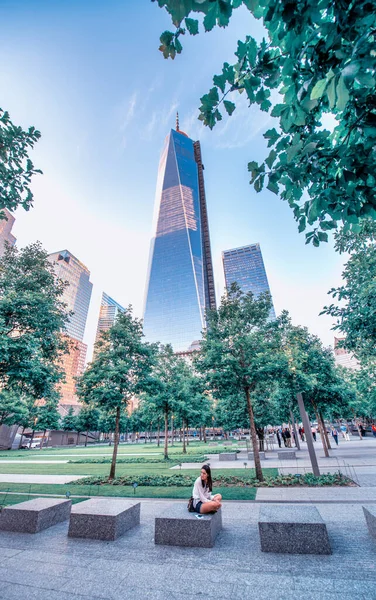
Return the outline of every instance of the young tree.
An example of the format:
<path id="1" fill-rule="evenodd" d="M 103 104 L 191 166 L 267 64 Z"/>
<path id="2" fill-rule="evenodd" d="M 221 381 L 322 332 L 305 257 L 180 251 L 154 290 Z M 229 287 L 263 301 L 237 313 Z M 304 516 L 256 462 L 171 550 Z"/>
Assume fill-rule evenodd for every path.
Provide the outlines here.
<path id="1" fill-rule="evenodd" d="M 38 429 L 43 430 L 43 434 L 40 446 L 41 450 L 43 447 L 45 438 L 47 430 L 58 430 L 60 422 L 60 417 L 59 413 L 57 409 L 57 397 L 48 400 L 42 405 L 38 407 L 37 416 L 37 423 Z"/>
<path id="2" fill-rule="evenodd" d="M 119 441 L 119 425 L 121 413 L 130 399 L 152 385 L 152 369 L 155 353 L 155 347 L 143 341 L 142 325 L 141 321 L 133 317 L 131 306 L 125 312 L 119 314 L 115 323 L 108 331 L 103 333 L 100 340 L 96 345 L 97 352 L 94 360 L 77 382 L 77 393 L 83 402 L 101 407 L 107 412 L 112 410 L 116 413 L 114 448 L 109 479 L 115 478 L 117 452 Z"/>
<path id="3" fill-rule="evenodd" d="M 67 284 L 55 279 L 53 268 L 40 244 L 36 243 L 28 246 L 21 250 L 8 247 L 4 255 L 0 260 L 0 389 L 18 390 L 19 395 L 26 395 L 37 400 L 53 396 L 56 384 L 63 378 L 62 370 L 58 365 L 61 355 L 68 350 L 68 345 L 60 333 L 69 317 L 65 305 L 60 299 Z"/>
<path id="4" fill-rule="evenodd" d="M 211 128 L 222 119 L 222 107 L 229 116 L 234 112 L 237 93 L 244 94 L 251 106 L 256 106 L 276 118 L 278 126 L 263 133 L 271 150 L 263 164 L 252 160 L 248 166 L 256 192 L 261 191 L 266 183 L 268 189 L 288 202 L 299 225 L 299 231 L 304 231 L 308 225 L 315 227 L 306 234 L 306 241 L 316 245 L 327 240 L 327 232 L 341 222 L 348 228 L 356 226 L 358 219 L 366 215 L 376 218 L 374 198 L 376 151 L 375 77 L 376 65 L 375 39 L 376 15 L 374 3 L 364 0 L 344 2 L 336 0 L 319 0 L 315 2 L 290 2 L 239 0 L 158 0 L 158 4 L 168 11 L 176 28 L 175 32 L 165 31 L 161 36 L 161 50 L 165 58 L 173 58 L 182 51 L 181 39 L 186 30 L 192 35 L 199 33 L 199 21 L 193 18 L 194 13 L 202 13 L 204 31 L 210 31 L 216 26 L 227 27 L 234 10 L 242 6 L 247 8 L 255 19 L 261 19 L 269 38 L 259 43 L 250 35 L 238 42 L 235 65 L 224 64 L 221 74 L 214 76 L 212 89 L 201 98 L 199 119 Z M 335 117 L 333 133 L 322 128 L 322 120 L 325 113 Z M 282 101 L 273 107 L 271 100 L 273 90 L 278 90 Z"/>
<path id="5" fill-rule="evenodd" d="M 66 414 L 62 419 L 61 422 L 61 426 L 64 431 L 70 431 L 72 432 L 77 430 L 77 416 L 75 415 L 73 407 L 71 406 L 68 410 Z"/>
<path id="6" fill-rule="evenodd" d="M 19 393 L 11 389 L 0 389 L 0 425 L 12 425 L 20 423 L 28 415 L 28 410 L 25 398 L 20 397 Z"/>
<path id="7" fill-rule="evenodd" d="M 245 403 L 248 412 L 257 479 L 263 480 L 254 414 L 254 408 L 259 393 L 264 393 L 265 386 L 273 386 L 276 377 L 283 366 L 284 358 L 280 351 L 280 343 L 277 323 L 269 320 L 271 301 L 269 294 L 263 294 L 256 298 L 251 293 L 243 294 L 237 286 L 233 285 L 226 296 L 224 296 L 217 311 L 209 311 L 208 316 L 208 326 L 204 334 L 200 355 L 196 365 L 206 376 L 208 387 L 216 398 L 227 397 L 231 394 Z"/>
<path id="8" fill-rule="evenodd" d="M 27 131 L 11 122 L 9 113 L 0 108 L 0 219 L 5 218 L 5 213 L 1 210 L 5 208 L 13 212 L 18 206 L 22 206 L 25 210 L 29 210 L 32 205 L 33 199 L 33 195 L 30 188 L 31 179 L 34 174 L 42 172 L 35 168 L 28 155 L 29 150 L 33 148 L 35 144 L 42 135 L 34 127 L 30 127 Z"/>
<path id="9" fill-rule="evenodd" d="M 98 431 L 99 428 L 100 411 L 94 404 L 90 403 L 83 406 L 78 414 L 77 419 L 79 422 L 78 428 L 82 431 L 86 431 L 85 443 L 85 447 L 87 446 L 88 436 L 89 431 Z"/>
<path id="10" fill-rule="evenodd" d="M 329 292 L 339 303 L 324 307 L 323 313 L 328 314 L 336 319 L 336 323 L 333 329 L 341 332 L 345 337 L 342 345 L 351 352 L 365 365 L 371 363 L 376 364 L 376 222 L 367 219 L 362 222 L 359 233 L 342 232 L 336 236 L 336 251 L 350 253 L 350 258 L 346 264 L 342 275 L 344 282 L 340 287 L 330 290 Z"/>

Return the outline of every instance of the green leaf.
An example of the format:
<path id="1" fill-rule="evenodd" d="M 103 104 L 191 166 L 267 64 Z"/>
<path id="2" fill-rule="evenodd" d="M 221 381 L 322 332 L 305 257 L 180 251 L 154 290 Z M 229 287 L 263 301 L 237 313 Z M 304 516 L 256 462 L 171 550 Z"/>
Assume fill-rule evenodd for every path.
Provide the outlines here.
<path id="1" fill-rule="evenodd" d="M 254 38 L 250 38 L 247 44 L 247 57 L 251 67 L 255 66 L 257 54 L 257 44 Z"/>
<path id="2" fill-rule="evenodd" d="M 216 86 L 220 88 L 223 93 L 225 92 L 226 81 L 227 81 L 225 74 L 221 74 L 223 75 L 215 75 L 213 78 L 213 82 Z"/>
<path id="3" fill-rule="evenodd" d="M 272 150 L 269 155 L 265 160 L 265 162 L 270 169 L 271 169 L 274 162 L 277 156 L 277 152 L 274 150 Z"/>
<path id="4" fill-rule="evenodd" d="M 336 87 L 335 82 L 335 78 L 332 78 L 327 88 L 326 92 L 328 99 L 330 108 L 332 109 L 335 107 L 336 99 L 336 90 L 335 92 Z"/>
<path id="5" fill-rule="evenodd" d="M 371 75 L 373 74 L 366 72 L 368 73 L 359 73 L 356 77 L 356 81 L 360 84 L 364 86 L 369 88 L 373 88 L 375 86 L 376 82 L 375 78 Z"/>
<path id="6" fill-rule="evenodd" d="M 336 89 L 337 97 L 337 102 L 336 107 L 339 111 L 343 111 L 344 110 L 349 99 L 349 93 L 344 80 L 342 76 L 340 76 L 339 79 Z"/>
<path id="7" fill-rule="evenodd" d="M 272 180 L 271 176 L 269 179 L 269 181 L 267 187 L 268 190 L 277 195 L 279 194 L 279 188 L 276 182 Z"/>
<path id="8" fill-rule="evenodd" d="M 199 27 L 198 20 L 189 18 L 186 18 L 185 20 L 185 24 L 189 33 L 192 35 L 197 35 L 199 32 Z"/>
<path id="9" fill-rule="evenodd" d="M 324 232 L 319 231 L 317 234 L 318 236 L 319 241 L 326 242 L 328 242 L 328 234 Z"/>
<path id="10" fill-rule="evenodd" d="M 264 138 L 268 140 L 268 147 L 269 147 L 275 144 L 275 142 L 279 139 L 280 135 L 276 130 L 277 129 L 273 128 L 264 133 L 263 136 Z"/>
<path id="11" fill-rule="evenodd" d="M 328 83 L 326 78 L 325 78 L 318 81 L 313 88 L 311 92 L 310 97 L 311 100 L 320 99 L 323 95 L 327 86 Z"/>
<path id="12" fill-rule="evenodd" d="M 301 217 L 299 221 L 299 226 L 298 230 L 300 234 L 301 233 L 305 230 L 306 226 L 306 219 L 305 217 Z"/>
<path id="13" fill-rule="evenodd" d="M 209 10 L 205 16 L 203 22 L 206 33 L 212 30 L 216 24 L 217 17 L 218 15 L 217 9 L 217 5 L 213 3 L 213 5 Z"/>
<path id="14" fill-rule="evenodd" d="M 236 107 L 234 103 L 230 101 L 224 100 L 223 104 L 228 114 L 231 116 L 234 111 Z"/>

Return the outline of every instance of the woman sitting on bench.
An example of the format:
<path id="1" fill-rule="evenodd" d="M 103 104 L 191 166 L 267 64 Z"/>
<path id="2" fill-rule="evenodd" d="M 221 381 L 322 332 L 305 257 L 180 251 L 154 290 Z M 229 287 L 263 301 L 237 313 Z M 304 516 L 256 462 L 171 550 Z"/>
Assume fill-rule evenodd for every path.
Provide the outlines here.
<path id="1" fill-rule="evenodd" d="M 200 476 L 195 481 L 192 494 L 193 500 L 193 508 L 196 513 L 204 514 L 218 511 L 221 507 L 221 502 L 222 498 L 221 494 L 212 495 L 212 483 L 211 470 L 209 465 L 203 465 Z"/>

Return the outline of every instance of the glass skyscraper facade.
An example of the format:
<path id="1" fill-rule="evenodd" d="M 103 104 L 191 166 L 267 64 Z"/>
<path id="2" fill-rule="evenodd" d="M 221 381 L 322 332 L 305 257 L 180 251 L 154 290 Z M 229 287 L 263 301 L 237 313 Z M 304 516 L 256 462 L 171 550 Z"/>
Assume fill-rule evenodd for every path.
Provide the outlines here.
<path id="1" fill-rule="evenodd" d="M 5 244 L 6 242 L 12 246 L 16 243 L 16 239 L 12 233 L 12 228 L 15 222 L 15 218 L 7 209 L 3 209 L 2 213 L 6 215 L 6 219 L 0 219 L 0 257 L 3 256 L 5 249 Z"/>
<path id="2" fill-rule="evenodd" d="M 70 352 L 63 356 L 61 366 L 65 373 L 65 381 L 58 386 L 61 394 L 60 405 L 75 406 L 79 404 L 75 391 L 75 378 L 84 372 L 87 349 L 87 345 L 83 343 L 83 339 L 92 291 L 92 284 L 90 280 L 90 270 L 66 249 L 48 256 L 48 260 L 53 264 L 56 277 L 69 283 L 62 296 L 62 301 L 66 303 L 68 311 L 74 311 L 66 326 L 66 330 L 61 334 L 67 337 L 71 347 Z"/>
<path id="3" fill-rule="evenodd" d="M 270 289 L 266 273 L 262 255 L 260 245 L 257 243 L 246 246 L 228 250 L 222 252 L 222 256 L 225 280 L 226 288 L 230 287 L 232 283 L 237 283 L 240 288 L 244 293 L 251 292 L 257 297 L 263 292 L 270 292 Z M 275 320 L 275 311 L 273 305 L 269 317 Z"/>
<path id="4" fill-rule="evenodd" d="M 167 136 L 160 160 L 157 185 L 154 224 L 155 234 L 151 244 L 144 313 L 144 332 L 147 340 L 153 342 L 170 343 L 175 352 L 187 351 L 193 342 L 201 338 L 201 333 L 205 325 L 205 309 L 215 307 L 215 297 L 213 273 L 200 144 L 192 140 L 177 128 Z"/>
<path id="5" fill-rule="evenodd" d="M 126 310 L 119 304 L 104 292 L 103 291 L 102 297 L 99 316 L 96 336 L 95 343 L 99 340 L 101 333 L 111 328 L 114 324 L 119 312 L 123 312 Z"/>

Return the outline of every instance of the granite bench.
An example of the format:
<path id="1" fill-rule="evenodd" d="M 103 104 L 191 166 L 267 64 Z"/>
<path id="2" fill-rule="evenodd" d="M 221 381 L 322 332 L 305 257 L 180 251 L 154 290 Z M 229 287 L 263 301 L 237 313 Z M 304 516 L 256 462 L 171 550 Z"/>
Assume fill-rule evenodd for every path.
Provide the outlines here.
<path id="1" fill-rule="evenodd" d="M 51 498 L 36 498 L 15 505 L 4 507 L 0 514 L 0 530 L 28 533 L 36 533 L 46 529 L 56 524 L 69 519 L 72 504 L 71 500 Z"/>
<path id="2" fill-rule="evenodd" d="M 114 540 L 121 536 L 128 530 L 135 526 L 140 524 L 140 502 L 135 503 L 127 499 L 112 498 L 98 499 L 93 498 L 77 504 L 72 507 L 69 526 L 68 537 L 97 539 L 102 540 Z"/>
<path id="3" fill-rule="evenodd" d="M 362 506 L 367 525 L 369 533 L 372 537 L 376 538 L 376 507 L 374 506 L 368 506 L 366 507 Z"/>
<path id="4" fill-rule="evenodd" d="M 264 451 L 260 451 L 259 454 L 261 460 L 265 460 L 265 453 Z M 253 452 L 249 452 L 248 455 L 248 460 L 254 460 L 254 454 Z"/>
<path id="5" fill-rule="evenodd" d="M 278 459 L 281 460 L 292 460 L 296 459 L 296 451 L 294 450 L 286 450 L 284 451 L 279 451 L 278 454 Z"/>
<path id="6" fill-rule="evenodd" d="M 229 453 L 223 453 L 219 454 L 219 461 L 228 461 L 237 460 L 237 454 L 236 452 L 233 452 Z"/>
<path id="7" fill-rule="evenodd" d="M 222 512 L 220 510 L 213 514 L 200 515 L 196 513 L 190 513 L 187 509 L 186 503 L 182 504 L 172 504 L 161 516 L 155 518 L 155 544 L 161 545 L 210 548 L 214 546 L 215 539 L 217 535 L 222 528 Z"/>
<path id="8" fill-rule="evenodd" d="M 316 507 L 309 505 L 270 505 L 261 506 L 258 525 L 262 552 L 267 552 L 293 554 L 332 554 L 326 526 Z"/>
<path id="9" fill-rule="evenodd" d="M 211 442 L 210 441 L 209 446 L 218 446 L 218 442 Z"/>

